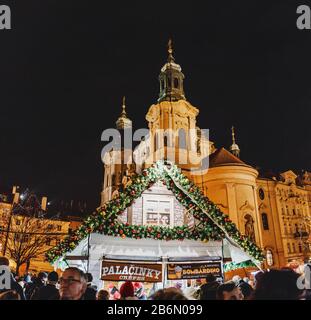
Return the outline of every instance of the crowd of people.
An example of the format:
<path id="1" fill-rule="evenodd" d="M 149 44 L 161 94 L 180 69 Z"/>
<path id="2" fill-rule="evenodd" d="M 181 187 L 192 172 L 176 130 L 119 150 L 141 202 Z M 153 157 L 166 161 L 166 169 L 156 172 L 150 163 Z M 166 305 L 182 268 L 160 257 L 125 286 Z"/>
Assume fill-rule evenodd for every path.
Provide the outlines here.
<path id="1" fill-rule="evenodd" d="M 207 276 L 203 285 L 196 287 L 189 287 L 183 288 L 179 285 L 154 291 L 147 295 L 142 283 L 126 281 L 118 288 L 112 284 L 108 286 L 107 290 L 102 289 L 98 290 L 92 283 L 93 279 L 91 274 L 74 267 L 69 267 L 64 271 L 60 277 L 55 271 L 49 273 L 41 272 L 36 276 L 31 276 L 28 274 L 21 278 L 15 278 L 11 273 L 10 278 L 11 284 L 10 289 L 4 289 L 0 290 L 0 300 L 311 300 L 310 289 L 302 289 L 297 285 L 297 281 L 300 275 L 291 269 L 286 268 L 278 270 L 261 271 L 256 274 L 253 281 L 248 278 L 242 278 L 238 276 L 234 276 L 231 280 L 223 283 L 217 279 L 212 275 Z M 4 257 L 0 257 L 0 266 L 9 266 L 9 260 Z"/>

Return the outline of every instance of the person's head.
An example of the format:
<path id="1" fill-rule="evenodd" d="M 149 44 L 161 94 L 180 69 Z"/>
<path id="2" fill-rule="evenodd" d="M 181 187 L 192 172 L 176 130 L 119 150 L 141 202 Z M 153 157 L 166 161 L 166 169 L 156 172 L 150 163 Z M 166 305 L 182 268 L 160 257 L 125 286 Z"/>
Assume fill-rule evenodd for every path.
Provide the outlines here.
<path id="1" fill-rule="evenodd" d="M 87 280 L 85 275 L 83 271 L 77 268 L 73 267 L 68 267 L 63 273 L 60 279 L 59 278 L 60 285 L 59 292 L 61 301 L 62 300 L 77 300 L 81 299 L 85 292 L 87 287 Z"/>
<path id="2" fill-rule="evenodd" d="M 208 274 L 205 279 L 206 281 L 206 283 L 210 283 L 216 281 L 216 277 L 212 274 Z"/>
<path id="3" fill-rule="evenodd" d="M 88 283 L 92 283 L 93 279 L 93 277 L 91 273 L 86 273 L 87 281 Z"/>
<path id="4" fill-rule="evenodd" d="M 0 294 L 0 300 L 19 300 L 21 299 L 19 294 L 15 291 L 14 290 L 10 290 Z"/>
<path id="5" fill-rule="evenodd" d="M 38 277 L 39 280 L 44 283 L 47 281 L 48 276 L 46 272 L 39 272 Z"/>
<path id="6" fill-rule="evenodd" d="M 132 283 L 133 282 L 127 281 L 121 285 L 120 290 L 120 294 L 122 299 L 129 297 L 134 297 L 134 287 Z"/>
<path id="7" fill-rule="evenodd" d="M 58 281 L 58 277 L 59 279 L 57 272 L 53 271 L 49 273 L 48 276 L 48 282 L 51 284 L 57 285 L 56 284 Z"/>
<path id="8" fill-rule="evenodd" d="M 206 282 L 208 283 L 200 287 L 200 300 L 216 300 L 216 294 L 217 290 L 220 285 L 217 281 L 214 281 L 210 282 Z"/>
<path id="9" fill-rule="evenodd" d="M 216 295 L 217 300 L 243 300 L 244 297 L 243 296 L 241 289 L 237 286 L 235 282 L 231 281 L 230 281 L 220 285 L 217 290 Z"/>
<path id="10" fill-rule="evenodd" d="M 1 256 L 0 257 L 0 266 L 9 266 L 9 262 L 8 258 Z"/>
<path id="11" fill-rule="evenodd" d="M 241 281 L 240 282 L 238 286 L 241 290 L 244 297 L 244 300 L 249 300 L 251 297 L 253 292 L 253 288 L 247 283 L 243 280 Z"/>
<path id="12" fill-rule="evenodd" d="M 239 275 L 235 275 L 234 277 L 233 275 L 232 281 L 236 283 L 237 284 L 240 282 L 241 278 Z"/>
<path id="13" fill-rule="evenodd" d="M 304 292 L 297 287 L 297 281 L 300 275 L 290 269 L 286 269 L 278 270 L 273 269 L 262 274 L 257 281 L 253 299 L 258 300 L 297 300 L 301 295 Z"/>
<path id="14" fill-rule="evenodd" d="M 109 292 L 106 290 L 102 290 L 104 289 L 100 290 L 99 291 L 97 294 L 97 300 L 109 300 Z"/>
<path id="15" fill-rule="evenodd" d="M 151 300 L 187 300 L 187 299 L 181 291 L 175 288 L 172 287 L 170 288 L 161 289 L 157 291 L 151 296 Z"/>

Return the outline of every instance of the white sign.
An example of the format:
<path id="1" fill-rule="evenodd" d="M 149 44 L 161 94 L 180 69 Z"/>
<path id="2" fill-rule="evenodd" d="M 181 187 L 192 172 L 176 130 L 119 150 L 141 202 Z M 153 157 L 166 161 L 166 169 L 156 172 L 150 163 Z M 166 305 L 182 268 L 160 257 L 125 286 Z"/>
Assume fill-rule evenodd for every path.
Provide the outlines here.
<path id="1" fill-rule="evenodd" d="M 7 289 L 11 289 L 11 274 L 10 270 L 8 266 L 0 266 L 0 290 Z"/>

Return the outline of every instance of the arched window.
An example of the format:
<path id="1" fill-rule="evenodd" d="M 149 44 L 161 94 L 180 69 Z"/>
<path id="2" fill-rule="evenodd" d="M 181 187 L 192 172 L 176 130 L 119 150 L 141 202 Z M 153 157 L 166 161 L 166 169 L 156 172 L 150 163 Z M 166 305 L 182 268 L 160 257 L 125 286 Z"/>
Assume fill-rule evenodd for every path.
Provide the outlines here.
<path id="1" fill-rule="evenodd" d="M 287 243 L 287 248 L 289 255 L 291 252 L 291 250 L 290 243 Z"/>
<path id="2" fill-rule="evenodd" d="M 300 242 L 298 246 L 299 248 L 299 253 L 302 253 L 302 244 Z"/>
<path id="3" fill-rule="evenodd" d="M 164 89 L 164 81 L 165 80 L 161 79 L 160 84 L 160 90 L 163 91 Z"/>
<path id="4" fill-rule="evenodd" d="M 178 140 L 179 142 L 178 147 L 181 149 L 187 149 L 187 145 L 186 134 L 184 129 L 180 129 L 178 132 Z"/>
<path id="5" fill-rule="evenodd" d="M 169 75 L 167 78 L 167 85 L 168 89 L 171 89 L 171 78 Z"/>
<path id="6" fill-rule="evenodd" d="M 178 78 L 174 78 L 174 88 L 178 88 L 179 86 L 179 82 Z"/>
<path id="7" fill-rule="evenodd" d="M 164 147 L 167 147 L 168 142 L 168 138 L 165 134 L 164 139 Z"/>
<path id="8" fill-rule="evenodd" d="M 295 254 L 296 250 L 295 243 L 292 243 L 293 251 Z"/>
<path id="9" fill-rule="evenodd" d="M 262 213 L 261 215 L 262 219 L 262 223 L 264 231 L 265 230 L 269 230 L 268 217 L 266 213 Z"/>

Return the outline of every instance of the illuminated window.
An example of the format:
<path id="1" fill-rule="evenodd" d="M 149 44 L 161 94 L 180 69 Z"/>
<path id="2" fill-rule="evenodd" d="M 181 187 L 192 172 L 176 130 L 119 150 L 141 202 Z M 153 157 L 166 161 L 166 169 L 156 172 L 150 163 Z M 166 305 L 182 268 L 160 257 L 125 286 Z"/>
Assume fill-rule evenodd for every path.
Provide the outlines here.
<path id="1" fill-rule="evenodd" d="M 143 204 L 144 210 L 143 223 L 148 225 L 152 225 L 173 226 L 173 218 L 172 213 L 173 215 L 172 200 L 174 199 L 166 199 L 162 197 L 146 197 L 145 195 Z"/>

